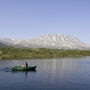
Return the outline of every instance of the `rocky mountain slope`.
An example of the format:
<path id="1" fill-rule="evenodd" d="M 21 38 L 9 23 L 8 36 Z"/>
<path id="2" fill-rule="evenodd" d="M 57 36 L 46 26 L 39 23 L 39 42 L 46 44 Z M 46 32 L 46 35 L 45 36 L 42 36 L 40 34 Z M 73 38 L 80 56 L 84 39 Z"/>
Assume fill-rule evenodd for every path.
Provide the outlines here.
<path id="1" fill-rule="evenodd" d="M 33 48 L 45 48 L 60 49 L 90 49 L 90 46 L 82 42 L 78 39 L 76 37 L 68 36 L 70 35 L 58 34 L 46 34 L 46 35 L 36 38 L 29 39 L 23 40 L 8 39 L 0 39 L 0 43 L 11 46 L 16 47 Z"/>

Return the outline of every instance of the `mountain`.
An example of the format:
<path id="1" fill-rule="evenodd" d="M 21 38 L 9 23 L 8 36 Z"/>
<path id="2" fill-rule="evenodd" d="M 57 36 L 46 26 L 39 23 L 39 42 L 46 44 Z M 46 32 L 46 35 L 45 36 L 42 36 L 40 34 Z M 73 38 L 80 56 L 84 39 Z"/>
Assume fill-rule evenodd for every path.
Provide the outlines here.
<path id="1" fill-rule="evenodd" d="M 1 43 L 8 45 L 13 45 L 18 44 L 18 43 L 20 40 L 13 39 L 5 38 L 1 38 L 0 40 L 0 44 Z"/>
<path id="2" fill-rule="evenodd" d="M 8 46 L 2 43 L 0 43 L 0 47 L 5 47 Z"/>
<path id="3" fill-rule="evenodd" d="M 32 48 L 45 48 L 60 49 L 90 49 L 90 46 L 82 42 L 78 39 L 76 37 L 68 36 L 70 35 L 58 34 L 46 34 L 46 35 L 36 38 L 29 39 L 23 40 L 8 39 L 0 39 L 0 43 L 2 43 L 10 46 L 17 47 Z"/>

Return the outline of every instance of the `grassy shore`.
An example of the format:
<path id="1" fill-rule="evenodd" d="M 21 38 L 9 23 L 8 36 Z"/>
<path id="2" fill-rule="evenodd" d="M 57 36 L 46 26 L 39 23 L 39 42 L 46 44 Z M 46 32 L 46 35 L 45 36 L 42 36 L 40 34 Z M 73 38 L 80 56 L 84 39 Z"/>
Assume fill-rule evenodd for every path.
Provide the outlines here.
<path id="1" fill-rule="evenodd" d="M 0 59 L 4 59 L 2 60 L 7 59 L 38 59 L 53 58 L 67 57 L 71 57 L 84 56 L 90 56 L 90 51 L 86 50 L 65 50 L 51 49 L 42 48 L 34 49 L 29 48 L 31 49 L 19 48 L 6 47 L 4 48 L 0 48 Z"/>

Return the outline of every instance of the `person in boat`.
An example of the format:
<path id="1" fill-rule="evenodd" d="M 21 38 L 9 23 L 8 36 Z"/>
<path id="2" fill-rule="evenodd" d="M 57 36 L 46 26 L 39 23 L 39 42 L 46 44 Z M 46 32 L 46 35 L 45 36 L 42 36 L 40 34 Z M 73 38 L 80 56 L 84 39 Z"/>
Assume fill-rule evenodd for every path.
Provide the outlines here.
<path id="1" fill-rule="evenodd" d="M 22 64 L 22 68 L 27 67 L 28 67 L 28 64 L 26 60 L 23 66 Z"/>
<path id="2" fill-rule="evenodd" d="M 28 67 L 28 64 L 26 60 L 25 63 L 25 67 Z"/>

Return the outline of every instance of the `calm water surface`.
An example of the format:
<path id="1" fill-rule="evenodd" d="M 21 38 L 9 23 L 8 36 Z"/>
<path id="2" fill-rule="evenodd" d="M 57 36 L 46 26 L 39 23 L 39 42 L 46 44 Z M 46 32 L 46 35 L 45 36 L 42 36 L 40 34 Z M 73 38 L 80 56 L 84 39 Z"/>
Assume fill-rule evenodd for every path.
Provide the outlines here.
<path id="1" fill-rule="evenodd" d="M 27 60 L 30 65 L 37 65 L 37 71 L 35 72 L 16 72 L 6 71 L 6 67 L 11 67 L 15 65 L 21 65 L 23 64 L 25 60 L 7 60 L 0 60 L 0 90 L 90 90 L 90 57 L 83 57 L 79 58 L 70 58 L 54 59 L 37 60 Z"/>

